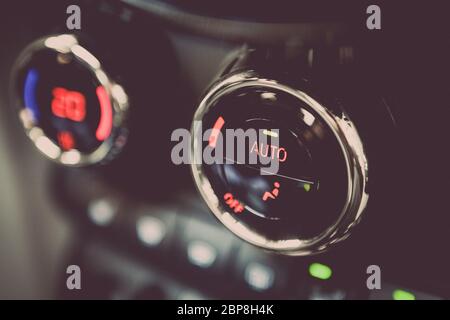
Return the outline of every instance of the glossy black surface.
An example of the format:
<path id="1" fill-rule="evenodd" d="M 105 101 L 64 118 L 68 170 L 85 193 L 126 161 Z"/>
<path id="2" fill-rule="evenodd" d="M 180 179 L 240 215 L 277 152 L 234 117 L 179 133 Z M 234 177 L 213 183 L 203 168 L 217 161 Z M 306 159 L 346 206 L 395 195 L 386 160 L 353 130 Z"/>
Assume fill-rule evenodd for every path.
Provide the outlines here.
<path id="1" fill-rule="evenodd" d="M 228 91 L 214 100 L 204 117 L 203 126 L 211 129 L 219 116 L 225 121 L 222 131 L 225 160 L 223 164 L 204 165 L 204 169 L 211 182 L 217 198 L 221 200 L 223 210 L 227 211 L 251 229 L 274 241 L 300 238 L 305 239 L 312 238 L 320 234 L 337 221 L 346 202 L 347 192 L 347 168 L 339 142 L 327 123 L 308 105 L 296 97 L 280 90 L 259 86 L 251 86 Z M 226 129 L 249 131 L 249 137 L 244 144 L 232 135 L 227 138 Z M 230 194 L 246 209 L 241 212 L 235 212 L 231 205 Z M 227 157 L 229 138 L 234 139 L 234 158 Z M 205 143 L 204 148 L 212 148 Z M 279 137 L 267 135 L 271 133 Z M 239 152 L 244 152 L 241 158 Z"/>
<path id="2" fill-rule="evenodd" d="M 100 121 L 101 113 L 101 108 L 97 90 L 101 86 L 94 73 L 72 56 L 59 54 L 54 51 L 47 49 L 35 53 L 28 59 L 27 63 L 19 68 L 15 92 L 21 108 L 31 116 L 34 126 L 41 128 L 45 135 L 64 150 L 76 149 L 81 152 L 88 153 L 93 152 L 107 136 L 98 138 L 96 136 Z M 113 110 L 109 101 L 110 106 L 108 123 L 112 126 Z M 27 102 L 32 104 L 27 106 Z M 33 85 L 29 84 L 34 81 Z"/>

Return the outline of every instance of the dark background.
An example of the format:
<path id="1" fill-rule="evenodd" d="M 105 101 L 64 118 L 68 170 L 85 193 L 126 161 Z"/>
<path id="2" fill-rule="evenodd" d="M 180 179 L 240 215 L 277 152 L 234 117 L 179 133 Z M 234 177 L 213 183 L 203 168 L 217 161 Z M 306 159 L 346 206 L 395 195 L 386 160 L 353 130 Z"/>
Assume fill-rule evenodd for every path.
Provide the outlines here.
<path id="1" fill-rule="evenodd" d="M 123 155 L 107 167 L 88 169 L 64 169 L 47 162 L 34 148 L 24 135 L 8 99 L 8 84 L 12 63 L 22 48 L 37 37 L 56 32 L 65 32 L 65 1 L 14 1 L 1 3 L 0 15 L 0 298 L 7 298 L 138 298 L 141 290 L 151 298 L 180 298 L 193 292 L 200 298 L 231 297 L 266 297 L 247 290 L 240 280 L 242 259 L 267 262 L 281 274 L 280 288 L 267 295 L 278 298 L 310 298 L 316 286 L 331 294 L 340 290 L 349 293 L 347 297 L 366 299 L 370 294 L 359 287 L 365 286 L 365 269 L 370 263 L 381 266 L 385 288 L 400 287 L 442 298 L 450 298 L 450 262 L 447 237 L 450 227 L 448 196 L 448 138 L 449 30 L 444 1 L 416 1 L 377 2 L 382 11 L 382 30 L 370 31 L 365 28 L 365 2 L 260 2 L 162 1 L 82 1 L 82 32 L 88 34 L 109 68 L 127 85 L 136 112 L 132 122 L 135 130 Z M 213 219 L 197 194 L 187 166 L 176 167 L 170 163 L 170 132 L 177 127 L 189 127 L 196 103 L 219 70 L 224 57 L 244 43 L 254 46 L 301 47 L 356 46 L 362 69 L 357 74 L 360 80 L 385 99 L 393 119 L 392 126 L 365 117 L 364 137 L 373 145 L 371 157 L 377 159 L 372 176 L 378 192 L 372 193 L 367 214 L 350 238 L 326 254 L 307 258 L 290 258 L 264 253 L 236 239 Z M 171 240 L 161 253 L 148 251 L 137 242 L 133 227 L 142 211 L 176 220 Z M 185 246 L 191 235 L 212 233 L 211 242 L 228 245 L 217 269 L 210 272 L 192 268 L 184 257 Z M 120 199 L 120 215 L 113 225 L 106 228 L 95 226 L 86 214 L 89 201 L 103 197 Z M 89 284 L 80 296 L 64 291 L 66 265 L 80 264 Z M 332 265 L 337 277 L 334 284 L 310 283 L 304 270 L 312 260 Z M 123 7 L 133 13 L 131 22 L 122 21 Z M 157 159 L 148 149 L 148 143 L 159 152 Z M 364 119 L 366 110 L 362 107 L 357 113 Z"/>

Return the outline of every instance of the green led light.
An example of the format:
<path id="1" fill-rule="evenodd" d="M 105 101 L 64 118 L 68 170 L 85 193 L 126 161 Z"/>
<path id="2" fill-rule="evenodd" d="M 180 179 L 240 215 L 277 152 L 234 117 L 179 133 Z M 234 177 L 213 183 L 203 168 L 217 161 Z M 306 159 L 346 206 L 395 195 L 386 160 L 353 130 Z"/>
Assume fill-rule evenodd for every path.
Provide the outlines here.
<path id="1" fill-rule="evenodd" d="M 319 263 L 312 263 L 309 267 L 309 274 L 313 277 L 323 280 L 325 280 L 329 279 L 332 275 L 332 269 L 326 265 Z"/>
<path id="2" fill-rule="evenodd" d="M 398 290 L 394 290 L 392 296 L 394 300 L 415 300 L 415 298 L 414 294 L 411 293 L 400 289 L 396 289 Z"/>
<path id="3" fill-rule="evenodd" d="M 311 187 L 309 184 L 304 184 L 303 186 L 305 191 L 308 192 L 310 191 Z"/>

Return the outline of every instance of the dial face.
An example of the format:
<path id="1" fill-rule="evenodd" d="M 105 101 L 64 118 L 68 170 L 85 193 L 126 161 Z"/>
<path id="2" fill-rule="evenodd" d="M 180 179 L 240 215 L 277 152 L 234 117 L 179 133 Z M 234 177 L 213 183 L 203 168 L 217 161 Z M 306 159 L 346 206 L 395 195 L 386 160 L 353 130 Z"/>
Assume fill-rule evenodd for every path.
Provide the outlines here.
<path id="1" fill-rule="evenodd" d="M 203 143 L 203 150 L 211 152 L 220 145 L 215 140 L 219 129 L 223 140 L 222 147 L 223 163 L 203 164 L 201 168 L 202 175 L 206 178 L 219 202 L 220 210 L 229 214 L 252 233 L 271 241 L 301 240 L 309 240 L 317 237 L 338 221 L 345 207 L 349 190 L 347 163 L 339 141 L 326 121 L 306 103 L 297 97 L 276 88 L 254 85 L 228 91 L 213 99 L 203 115 L 202 122 L 203 131 L 211 127 L 213 136 Z M 243 144 L 238 142 L 228 129 L 242 129 L 246 132 L 256 132 L 256 136 L 249 135 Z M 229 153 L 230 139 L 234 140 L 234 153 Z M 238 158 L 239 150 L 244 150 L 245 157 Z M 216 202 L 208 198 L 210 205 Z"/>
<path id="2" fill-rule="evenodd" d="M 112 130 L 114 111 L 107 91 L 99 82 L 95 74 L 72 55 L 59 53 L 52 50 L 43 50 L 35 52 L 19 73 L 16 86 L 18 90 L 17 95 L 21 98 L 22 106 L 21 116 L 34 126 L 42 129 L 45 135 L 63 151 L 75 150 L 87 154 L 96 150 L 109 136 Z"/>
<path id="3" fill-rule="evenodd" d="M 122 87 L 112 81 L 103 69 L 99 60 L 79 44 L 77 37 L 66 34 L 39 38 L 25 48 L 14 64 L 11 90 L 13 104 L 19 108 L 19 117 L 28 136 L 37 148 L 51 160 L 67 166 L 85 166 L 110 160 L 125 146 L 127 138 L 127 130 L 125 126 L 128 110 L 128 98 Z"/>

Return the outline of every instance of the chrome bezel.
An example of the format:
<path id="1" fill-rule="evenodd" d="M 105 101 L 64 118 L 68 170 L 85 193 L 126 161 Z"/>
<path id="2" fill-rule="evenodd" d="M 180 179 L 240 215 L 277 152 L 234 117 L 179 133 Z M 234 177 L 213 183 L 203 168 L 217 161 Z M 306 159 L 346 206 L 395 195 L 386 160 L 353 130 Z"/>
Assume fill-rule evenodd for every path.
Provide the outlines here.
<path id="1" fill-rule="evenodd" d="M 78 38 L 74 35 L 70 34 L 61 34 L 48 36 L 38 39 L 27 46 L 18 57 L 12 69 L 11 84 L 10 88 L 11 100 L 14 107 L 19 108 L 19 117 L 27 135 L 39 151 L 49 159 L 55 162 L 66 166 L 79 167 L 107 162 L 122 149 L 125 144 L 127 133 L 125 125 L 129 106 L 128 98 L 122 86 L 115 83 L 104 70 L 99 60 L 85 48 L 79 44 Z M 42 50 L 51 50 L 66 55 L 70 55 L 70 59 L 76 59 L 81 64 L 89 70 L 98 81 L 106 90 L 110 99 L 114 112 L 113 117 L 113 126 L 110 136 L 106 139 L 93 151 L 89 153 L 82 153 L 76 150 L 62 151 L 58 145 L 46 136 L 44 131 L 30 120 L 29 117 L 25 119 L 20 113 L 25 109 L 23 105 L 23 99 L 17 96 L 17 89 L 16 87 L 18 74 L 36 52 Z M 47 149 L 42 147 L 42 141 L 46 140 Z"/>
<path id="2" fill-rule="evenodd" d="M 197 188 L 213 213 L 227 228 L 239 237 L 252 244 L 265 249 L 289 255 L 306 255 L 326 250 L 330 245 L 347 237 L 349 231 L 359 220 L 367 204 L 368 198 L 367 186 L 368 178 L 368 165 L 362 142 L 354 124 L 349 119 L 345 113 L 338 115 L 325 107 L 304 92 L 273 80 L 260 77 L 252 71 L 243 71 L 223 78 L 213 85 L 201 101 L 194 117 L 194 122 L 202 120 L 205 114 L 217 99 L 228 92 L 238 89 L 257 85 L 280 90 L 296 97 L 304 102 L 321 116 L 334 134 L 342 150 L 346 163 L 348 180 L 347 187 L 347 197 L 345 205 L 336 222 L 319 235 L 309 239 L 271 240 L 255 232 L 233 217 L 236 216 L 221 207 L 219 200 L 212 189 L 209 180 L 203 172 L 202 164 L 191 160 L 191 168 Z M 192 137 L 190 151 L 191 159 L 194 159 L 199 142 Z M 191 136 L 195 138 L 196 134 L 194 124 L 191 128 Z"/>

